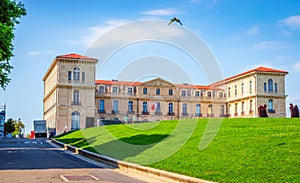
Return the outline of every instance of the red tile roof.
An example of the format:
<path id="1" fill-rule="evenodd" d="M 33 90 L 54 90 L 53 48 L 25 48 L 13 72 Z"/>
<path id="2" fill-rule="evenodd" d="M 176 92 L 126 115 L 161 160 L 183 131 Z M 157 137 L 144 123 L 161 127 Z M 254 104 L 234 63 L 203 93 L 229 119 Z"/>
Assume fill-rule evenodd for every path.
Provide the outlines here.
<path id="1" fill-rule="evenodd" d="M 122 81 L 106 80 L 97 80 L 96 79 L 95 84 L 114 85 L 114 84 L 117 85 L 123 85 L 136 86 L 143 83 L 144 82 L 136 82 Z M 174 84 L 176 87 L 183 88 L 197 89 L 208 90 L 222 90 L 219 88 L 210 86 L 196 85 L 177 84 Z"/>
<path id="2" fill-rule="evenodd" d="M 222 89 L 215 87 L 211 86 L 197 85 L 181 84 L 173 84 L 177 87 L 182 88 L 193 89 L 208 90 L 222 90 Z"/>
<path id="3" fill-rule="evenodd" d="M 102 84 L 111 85 L 115 84 L 124 85 L 129 85 L 134 86 L 142 83 L 140 82 L 136 82 L 122 81 L 106 80 L 97 80 L 96 79 L 95 84 Z"/>
<path id="4" fill-rule="evenodd" d="M 93 60 L 98 60 L 95 58 L 89 57 L 73 53 L 73 54 L 60 55 L 55 58 L 59 58 L 74 59 L 78 59 Z"/>
<path id="5" fill-rule="evenodd" d="M 254 72 L 268 72 L 277 73 L 288 74 L 288 72 L 286 71 L 280 70 L 264 67 L 260 67 L 253 69 L 236 75 L 235 75 L 225 79 L 212 84 L 209 86 L 219 84 L 223 82 L 228 81 L 235 78 L 248 74 Z"/>

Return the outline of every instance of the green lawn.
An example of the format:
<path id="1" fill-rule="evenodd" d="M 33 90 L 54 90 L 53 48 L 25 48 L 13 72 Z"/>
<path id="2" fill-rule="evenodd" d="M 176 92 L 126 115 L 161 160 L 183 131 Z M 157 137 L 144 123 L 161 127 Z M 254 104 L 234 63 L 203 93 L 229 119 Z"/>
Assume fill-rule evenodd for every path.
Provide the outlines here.
<path id="1" fill-rule="evenodd" d="M 208 180 L 222 182 L 300 182 L 300 119 L 294 119 L 286 118 L 282 119 L 262 118 L 254 118 L 250 119 L 225 119 L 222 121 L 215 119 L 184 120 L 174 121 L 152 122 L 140 124 L 128 125 L 113 125 L 91 128 L 73 132 L 67 134 L 56 138 L 58 140 L 75 146 L 122 160 L 137 163 L 156 168 L 179 173 Z"/>

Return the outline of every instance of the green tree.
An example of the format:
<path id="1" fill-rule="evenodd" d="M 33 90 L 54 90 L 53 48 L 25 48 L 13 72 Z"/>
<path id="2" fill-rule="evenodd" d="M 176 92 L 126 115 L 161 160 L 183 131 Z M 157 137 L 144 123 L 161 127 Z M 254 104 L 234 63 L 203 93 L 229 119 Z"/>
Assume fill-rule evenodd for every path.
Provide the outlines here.
<path id="1" fill-rule="evenodd" d="M 11 118 L 9 118 L 5 124 L 5 126 L 6 132 L 11 133 L 15 131 L 15 121 Z"/>
<path id="2" fill-rule="evenodd" d="M 19 23 L 18 18 L 27 14 L 24 6 L 25 5 L 20 2 L 18 3 L 14 0 L 0 0 L 0 87 L 5 90 L 6 85 L 9 83 L 10 79 L 8 75 L 13 67 L 10 65 L 9 61 L 13 54 L 12 52 L 14 47 L 13 45 L 14 33 L 15 25 Z"/>
<path id="3" fill-rule="evenodd" d="M 14 120 L 15 133 L 16 132 L 20 132 L 20 129 L 25 127 L 25 126 L 21 120 L 19 119 L 18 121 Z"/>

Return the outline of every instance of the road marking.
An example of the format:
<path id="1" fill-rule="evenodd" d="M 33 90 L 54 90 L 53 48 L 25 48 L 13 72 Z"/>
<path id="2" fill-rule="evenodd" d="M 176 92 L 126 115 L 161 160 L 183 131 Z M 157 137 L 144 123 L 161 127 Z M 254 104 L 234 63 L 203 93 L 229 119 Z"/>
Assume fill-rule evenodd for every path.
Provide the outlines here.
<path id="1" fill-rule="evenodd" d="M 99 179 L 94 176 L 90 175 L 60 175 L 60 177 L 64 182 L 75 181 L 98 181 Z"/>

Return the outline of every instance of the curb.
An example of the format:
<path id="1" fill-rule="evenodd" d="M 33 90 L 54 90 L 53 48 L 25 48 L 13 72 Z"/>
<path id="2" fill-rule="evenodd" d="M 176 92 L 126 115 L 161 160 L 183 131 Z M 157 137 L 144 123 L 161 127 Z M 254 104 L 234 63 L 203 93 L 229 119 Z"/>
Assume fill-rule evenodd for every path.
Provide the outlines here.
<path id="1" fill-rule="evenodd" d="M 130 173 L 134 173 L 145 176 L 145 177 L 157 179 L 162 179 L 166 181 L 167 182 L 178 182 L 199 183 L 211 183 L 213 182 L 209 181 L 192 177 L 175 173 L 148 167 L 136 164 L 118 160 L 113 158 L 98 154 L 79 148 L 66 144 L 65 144 L 54 139 L 52 139 L 52 142 L 62 147 L 65 149 L 89 158 L 94 160 L 108 165 L 114 168 L 117 168 L 125 172 Z"/>

